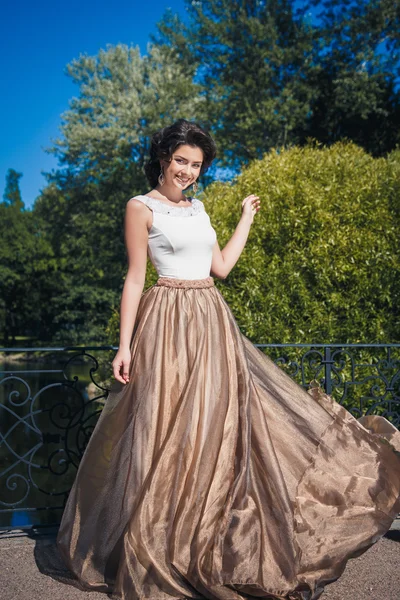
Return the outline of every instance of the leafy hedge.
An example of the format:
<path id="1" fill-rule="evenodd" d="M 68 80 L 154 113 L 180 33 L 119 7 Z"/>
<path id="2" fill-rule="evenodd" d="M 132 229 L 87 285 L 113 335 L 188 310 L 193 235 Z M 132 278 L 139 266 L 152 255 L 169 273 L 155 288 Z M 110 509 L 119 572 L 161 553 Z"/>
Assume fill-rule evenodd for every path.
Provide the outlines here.
<path id="1" fill-rule="evenodd" d="M 261 210 L 255 218 L 247 244 L 237 264 L 226 280 L 216 282 L 230 306 L 244 334 L 259 343 L 312 342 L 317 343 L 398 342 L 400 338 L 398 305 L 400 286 L 399 237 L 400 196 L 400 151 L 396 150 L 386 158 L 374 158 L 352 143 L 339 143 L 326 149 L 313 143 L 303 148 L 294 147 L 281 152 L 271 151 L 261 160 L 252 162 L 232 184 L 216 183 L 207 188 L 204 201 L 222 248 L 230 237 L 240 216 L 241 200 L 251 193 L 258 193 L 262 203 Z"/>

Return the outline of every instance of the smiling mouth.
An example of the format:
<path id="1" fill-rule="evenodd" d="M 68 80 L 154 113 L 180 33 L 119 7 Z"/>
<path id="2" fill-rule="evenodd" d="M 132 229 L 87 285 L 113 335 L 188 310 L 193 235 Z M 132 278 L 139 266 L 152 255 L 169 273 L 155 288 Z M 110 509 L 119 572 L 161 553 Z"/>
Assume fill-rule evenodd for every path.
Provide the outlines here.
<path id="1" fill-rule="evenodd" d="M 177 176 L 176 178 L 181 184 L 185 185 L 185 184 L 189 183 L 190 179 L 182 179 L 181 177 Z"/>

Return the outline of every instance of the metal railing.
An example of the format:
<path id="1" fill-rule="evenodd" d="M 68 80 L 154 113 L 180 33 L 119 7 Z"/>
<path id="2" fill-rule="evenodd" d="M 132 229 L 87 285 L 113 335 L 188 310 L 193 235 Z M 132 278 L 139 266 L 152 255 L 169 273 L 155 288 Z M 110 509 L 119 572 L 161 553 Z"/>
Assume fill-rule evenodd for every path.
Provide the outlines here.
<path id="1" fill-rule="evenodd" d="M 111 373 L 111 357 L 118 348 L 111 346 L 87 346 L 81 347 L 38 348 L 0 348 L 0 352 L 5 353 L 0 374 L 0 530 L 21 529 L 58 524 L 81 458 L 107 396 Z M 289 374 L 294 380 L 307 389 L 312 380 L 316 381 L 337 401 L 343 405 L 356 417 L 366 414 L 379 414 L 390 420 L 396 427 L 400 427 L 400 344 L 256 344 Z M 24 356 L 24 364 L 15 360 L 17 354 Z"/>

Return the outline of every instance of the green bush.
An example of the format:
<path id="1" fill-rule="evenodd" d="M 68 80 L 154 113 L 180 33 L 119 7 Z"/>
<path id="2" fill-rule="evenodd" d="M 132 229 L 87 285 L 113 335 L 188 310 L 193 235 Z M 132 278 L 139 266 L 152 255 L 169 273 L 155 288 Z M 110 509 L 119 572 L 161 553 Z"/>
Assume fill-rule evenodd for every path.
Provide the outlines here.
<path id="1" fill-rule="evenodd" d="M 233 312 L 243 333 L 257 343 L 316 343 L 399 342 L 399 282 L 400 150 L 394 151 L 386 158 L 374 158 L 352 143 L 339 143 L 327 149 L 311 143 L 307 147 L 268 152 L 262 160 L 252 162 L 231 184 L 215 183 L 207 188 L 204 201 L 222 248 L 228 242 L 240 217 L 242 199 L 252 193 L 259 194 L 262 203 L 261 210 L 255 218 L 247 244 L 237 264 L 226 280 L 216 282 Z"/>

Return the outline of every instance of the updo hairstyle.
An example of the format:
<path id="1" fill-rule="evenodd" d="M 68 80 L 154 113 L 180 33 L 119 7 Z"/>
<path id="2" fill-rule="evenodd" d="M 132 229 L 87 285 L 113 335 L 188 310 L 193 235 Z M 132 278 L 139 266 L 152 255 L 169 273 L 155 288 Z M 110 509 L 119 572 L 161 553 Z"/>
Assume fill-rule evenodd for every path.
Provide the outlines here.
<path id="1" fill-rule="evenodd" d="M 173 154 L 177 148 L 183 145 L 188 145 L 194 147 L 199 147 L 203 152 L 204 157 L 200 172 L 201 176 L 209 167 L 213 161 L 216 155 L 216 145 L 210 134 L 197 124 L 184 119 L 180 119 L 174 123 L 156 132 L 152 137 L 150 151 L 150 157 L 144 168 L 147 179 L 152 187 L 156 187 L 158 183 L 158 178 L 161 172 L 160 158 L 169 162 Z"/>

